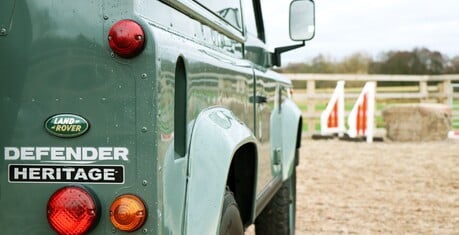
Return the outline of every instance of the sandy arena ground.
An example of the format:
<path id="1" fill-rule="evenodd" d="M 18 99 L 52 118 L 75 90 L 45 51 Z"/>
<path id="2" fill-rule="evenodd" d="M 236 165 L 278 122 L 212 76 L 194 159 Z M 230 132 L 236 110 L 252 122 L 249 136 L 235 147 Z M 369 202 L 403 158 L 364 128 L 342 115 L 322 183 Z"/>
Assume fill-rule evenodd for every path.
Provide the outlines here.
<path id="1" fill-rule="evenodd" d="M 303 139 L 300 164 L 298 168 L 297 189 L 297 219 L 296 234 L 442 234 L 459 234 L 459 140 L 450 140 L 437 142 L 413 143 L 377 142 L 370 144 L 363 142 L 353 142 L 334 140 L 319 140 Z M 245 234 L 254 234 L 252 226 Z"/>

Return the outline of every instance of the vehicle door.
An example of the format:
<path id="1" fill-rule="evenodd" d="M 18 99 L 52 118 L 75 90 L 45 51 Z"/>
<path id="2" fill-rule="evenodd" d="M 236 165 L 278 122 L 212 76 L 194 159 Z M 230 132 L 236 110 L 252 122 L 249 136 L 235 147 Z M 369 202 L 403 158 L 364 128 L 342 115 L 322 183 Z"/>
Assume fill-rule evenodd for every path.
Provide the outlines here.
<path id="1" fill-rule="evenodd" d="M 275 78 L 277 74 L 266 67 L 269 62 L 269 54 L 266 48 L 264 30 L 261 11 L 260 1 L 243 1 L 243 9 L 246 41 L 244 51 L 245 58 L 252 62 L 254 73 L 255 86 L 254 95 L 249 99 L 254 105 L 255 112 L 254 129 L 255 135 L 259 141 L 258 156 L 258 169 L 257 192 L 259 197 L 267 188 L 280 172 L 280 166 L 276 166 L 278 163 L 276 159 L 280 159 L 280 149 L 281 139 L 276 137 L 273 133 L 278 133 L 280 126 L 274 123 L 280 123 L 279 103 L 275 100 L 279 93 L 279 86 Z"/>

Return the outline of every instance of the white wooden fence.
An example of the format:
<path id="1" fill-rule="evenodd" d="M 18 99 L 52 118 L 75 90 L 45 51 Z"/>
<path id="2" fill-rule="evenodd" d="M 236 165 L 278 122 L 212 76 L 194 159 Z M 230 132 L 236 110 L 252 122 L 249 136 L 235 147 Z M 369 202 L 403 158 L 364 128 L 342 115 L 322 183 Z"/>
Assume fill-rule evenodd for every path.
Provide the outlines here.
<path id="1" fill-rule="evenodd" d="M 378 75 L 354 74 L 284 74 L 294 82 L 294 100 L 301 104 L 306 104 L 307 108 L 303 112 L 303 118 L 307 126 L 308 133 L 312 133 L 316 130 L 316 126 L 319 122 L 321 110 L 316 110 L 316 105 L 322 104 L 326 105 L 334 88 L 328 89 L 320 89 L 316 86 L 319 81 L 324 81 L 333 82 L 343 80 L 347 82 L 354 81 L 359 81 L 363 82 L 368 81 L 384 82 L 389 83 L 394 82 L 410 82 L 415 85 L 407 87 L 393 86 L 377 87 L 376 94 L 376 100 L 377 106 L 382 107 L 377 103 L 384 104 L 398 102 L 405 103 L 409 102 L 440 103 L 452 105 L 453 111 L 453 121 L 459 119 L 459 107 L 457 107 L 459 99 L 459 91 L 456 84 L 459 84 L 459 74 L 451 75 Z M 359 89 L 346 89 L 345 96 L 346 99 L 356 99 L 360 91 Z M 377 117 L 381 115 L 381 110 L 377 108 L 376 115 Z M 453 123 L 453 126 L 459 126 L 459 124 Z"/>

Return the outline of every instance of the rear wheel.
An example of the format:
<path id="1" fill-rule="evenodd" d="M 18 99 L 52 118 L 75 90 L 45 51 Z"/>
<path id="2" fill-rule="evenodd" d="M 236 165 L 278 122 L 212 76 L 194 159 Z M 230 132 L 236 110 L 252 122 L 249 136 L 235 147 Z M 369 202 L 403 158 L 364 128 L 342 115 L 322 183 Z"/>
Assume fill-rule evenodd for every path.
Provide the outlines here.
<path id="1" fill-rule="evenodd" d="M 284 182 L 282 186 L 276 194 L 271 200 L 256 220 L 255 225 L 256 234 L 263 235 L 290 235 L 295 234 L 295 225 L 296 203 L 296 169 L 294 168 L 293 172 L 290 178 Z"/>
<path id="2" fill-rule="evenodd" d="M 224 197 L 224 202 L 222 210 L 220 225 L 219 232 L 220 230 L 220 235 L 244 235 L 244 230 L 238 206 L 231 191 L 226 190 Z"/>

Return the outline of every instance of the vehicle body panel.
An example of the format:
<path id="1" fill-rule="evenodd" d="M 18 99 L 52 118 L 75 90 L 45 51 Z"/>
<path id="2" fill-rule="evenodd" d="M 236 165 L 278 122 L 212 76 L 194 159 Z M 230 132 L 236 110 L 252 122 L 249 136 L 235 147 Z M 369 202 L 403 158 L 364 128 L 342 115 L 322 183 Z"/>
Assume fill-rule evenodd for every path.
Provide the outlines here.
<path id="1" fill-rule="evenodd" d="M 225 192 L 225 185 L 230 165 L 235 151 L 241 146 L 247 143 L 254 143 L 256 140 L 251 131 L 230 111 L 224 108 L 218 107 L 202 111 L 194 124 L 190 154 L 189 180 L 187 194 L 186 234 L 217 234 L 220 217 L 221 206 L 223 202 L 223 196 Z"/>
<path id="2" fill-rule="evenodd" d="M 110 221 L 109 206 L 117 196 L 127 193 L 139 195 L 147 206 L 148 217 L 144 226 L 133 234 L 213 234 L 217 233 L 225 184 L 234 153 L 243 145 L 249 143 L 256 146 L 257 172 L 254 200 L 263 193 L 276 188 L 271 186 L 291 173 L 300 113 L 286 97 L 290 82 L 264 66 L 269 63 L 267 48 L 261 40 L 248 39 L 243 30 L 239 30 L 193 1 L 102 0 L 90 1 L 32 1 L 1 0 L 0 7 L 0 31 L 0 103 L 2 130 L 0 134 L 0 204 L 2 208 L 0 223 L 2 234 L 54 234 L 46 218 L 46 207 L 49 197 L 57 190 L 67 185 L 82 185 L 97 197 L 101 205 L 100 220 L 89 234 L 108 234 L 117 232 Z M 108 44 L 107 35 L 112 25 L 122 19 L 132 19 L 141 25 L 145 33 L 146 44 L 141 54 L 128 60 L 113 53 Z M 26 165 L 39 169 L 75 168 L 100 169 L 104 167 L 122 167 L 123 182 L 94 182 L 73 180 L 60 182 L 43 173 L 23 175 L 14 167 Z M 60 114 L 72 114 L 83 118 L 89 122 L 88 132 L 73 138 L 64 138 L 47 133 L 45 126 L 46 120 Z M 65 152 L 85 150 L 100 155 L 96 157 L 67 157 Z M 253 201 L 250 218 L 254 220 L 257 203 Z M 120 149 L 127 154 L 116 157 L 115 150 Z M 23 177 L 23 182 L 12 181 L 12 176 Z M 39 182 L 30 182 L 31 178 L 37 178 Z M 204 191 L 208 198 L 200 197 Z"/>

